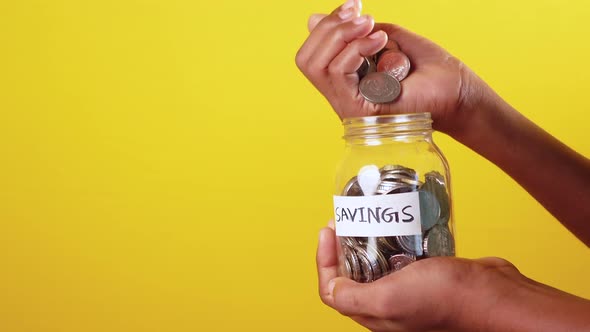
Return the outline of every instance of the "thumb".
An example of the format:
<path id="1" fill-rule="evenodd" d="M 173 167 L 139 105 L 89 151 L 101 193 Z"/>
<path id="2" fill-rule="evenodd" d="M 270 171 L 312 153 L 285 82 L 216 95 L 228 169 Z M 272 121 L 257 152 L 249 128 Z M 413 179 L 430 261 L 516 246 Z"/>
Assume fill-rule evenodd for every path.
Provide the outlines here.
<path id="1" fill-rule="evenodd" d="M 377 287 L 386 285 L 378 282 L 370 283 L 359 283 L 347 278 L 341 277 L 330 280 L 329 287 L 332 298 L 332 307 L 344 315 L 349 316 L 375 316 L 383 311 L 388 305 L 382 300 L 388 298 L 387 294 L 382 289 Z"/>

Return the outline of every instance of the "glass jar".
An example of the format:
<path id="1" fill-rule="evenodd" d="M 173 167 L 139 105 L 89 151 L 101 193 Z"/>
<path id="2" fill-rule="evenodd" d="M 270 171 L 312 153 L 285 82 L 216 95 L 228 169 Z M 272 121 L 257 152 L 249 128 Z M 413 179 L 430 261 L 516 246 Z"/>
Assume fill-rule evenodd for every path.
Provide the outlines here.
<path id="1" fill-rule="evenodd" d="M 352 118 L 343 120 L 345 145 L 344 155 L 337 171 L 334 201 L 335 225 L 338 242 L 339 274 L 360 282 L 371 282 L 400 269 L 416 260 L 436 256 L 454 256 L 455 252 L 449 169 L 446 159 L 433 141 L 430 113 L 407 114 Z"/>

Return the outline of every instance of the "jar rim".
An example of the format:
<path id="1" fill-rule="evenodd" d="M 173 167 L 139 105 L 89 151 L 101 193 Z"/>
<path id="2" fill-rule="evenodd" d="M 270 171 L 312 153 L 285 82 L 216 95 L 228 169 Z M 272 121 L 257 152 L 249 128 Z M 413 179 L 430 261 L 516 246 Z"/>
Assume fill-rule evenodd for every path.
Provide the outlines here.
<path id="1" fill-rule="evenodd" d="M 432 122 L 431 113 L 427 112 L 423 112 L 421 113 L 415 113 L 393 114 L 359 117 L 346 118 L 341 121 L 344 126 L 369 125 L 390 124 L 405 124 L 415 122 L 426 122 L 430 125 Z"/>
<path id="2" fill-rule="evenodd" d="M 396 114 L 349 118 L 343 120 L 344 134 L 343 138 L 347 140 L 350 139 L 377 139 L 387 137 L 399 137 L 411 135 L 418 136 L 430 135 L 432 128 L 432 121 L 430 113 L 424 112 L 420 113 Z"/>

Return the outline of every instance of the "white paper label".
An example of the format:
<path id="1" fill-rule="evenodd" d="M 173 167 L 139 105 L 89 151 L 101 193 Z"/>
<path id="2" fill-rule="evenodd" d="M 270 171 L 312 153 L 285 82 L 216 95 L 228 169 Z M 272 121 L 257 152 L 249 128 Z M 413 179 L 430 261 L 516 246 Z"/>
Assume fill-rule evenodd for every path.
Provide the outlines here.
<path id="1" fill-rule="evenodd" d="M 334 196 L 334 205 L 336 236 L 365 237 L 397 236 L 416 235 L 421 235 L 421 221 L 419 201 L 419 192 L 404 193 L 387 195 L 361 196 Z"/>

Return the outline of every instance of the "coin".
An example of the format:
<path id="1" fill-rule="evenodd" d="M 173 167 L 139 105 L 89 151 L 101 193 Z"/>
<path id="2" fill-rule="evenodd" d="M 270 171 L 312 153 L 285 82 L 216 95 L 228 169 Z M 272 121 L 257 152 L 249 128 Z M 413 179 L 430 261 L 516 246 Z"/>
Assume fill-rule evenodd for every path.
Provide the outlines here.
<path id="1" fill-rule="evenodd" d="M 434 194 L 439 203 L 440 207 L 440 216 L 438 222 L 440 224 L 445 224 L 449 222 L 450 216 L 450 201 L 445 182 L 444 176 L 438 172 L 434 171 L 425 174 L 425 182 L 421 188 L 430 192 Z"/>
<path id="2" fill-rule="evenodd" d="M 399 81 L 395 77 L 383 72 L 374 72 L 366 75 L 360 82 L 359 87 L 359 91 L 367 101 L 378 104 L 383 103 L 389 103 L 395 100 L 401 94 L 401 86 Z"/>
<path id="3" fill-rule="evenodd" d="M 405 171 L 401 170 L 395 170 L 397 171 L 382 172 L 381 175 L 381 180 L 384 181 L 392 181 L 401 182 L 404 180 L 409 180 L 416 181 L 414 178 L 415 176 Z"/>
<path id="4" fill-rule="evenodd" d="M 350 268 L 349 277 L 350 278 L 356 281 L 360 281 L 361 275 L 361 269 L 360 264 L 358 258 L 356 254 L 352 249 L 352 248 L 346 246 L 343 248 L 343 252 L 345 259 L 345 265 L 347 261 Z"/>
<path id="5" fill-rule="evenodd" d="M 398 165 L 387 164 L 380 168 L 380 170 L 383 174 L 384 171 L 385 173 L 395 171 L 404 170 L 408 170 L 408 169 L 402 166 Z"/>
<path id="6" fill-rule="evenodd" d="M 343 264 L 340 264 L 339 274 L 346 277 L 350 279 L 354 279 L 352 277 L 352 269 L 348 257 L 345 256 L 342 258 Z"/>
<path id="7" fill-rule="evenodd" d="M 419 187 L 423 183 L 415 179 L 408 177 L 402 177 L 404 178 L 400 178 L 400 181 L 404 183 L 414 187 Z"/>
<path id="8" fill-rule="evenodd" d="M 439 220 L 441 212 L 440 205 L 438 200 L 435 195 L 428 191 L 424 190 L 419 190 L 420 214 L 422 231 L 424 232 L 432 228 Z"/>
<path id="9" fill-rule="evenodd" d="M 340 241 L 346 245 L 350 247 L 353 247 L 361 245 L 361 243 L 354 237 L 349 237 L 341 236 L 343 237 L 339 237 Z"/>
<path id="10" fill-rule="evenodd" d="M 424 241 L 424 252 L 427 257 L 444 256 L 455 256 L 455 248 L 453 236 L 447 226 L 443 225 L 436 225 L 428 232 Z"/>
<path id="11" fill-rule="evenodd" d="M 406 253 L 417 256 L 422 256 L 423 252 L 422 235 L 412 235 L 408 236 L 400 236 L 396 237 L 397 243 L 402 250 Z"/>
<path id="12" fill-rule="evenodd" d="M 378 242 L 378 247 L 380 251 L 391 254 L 396 253 L 400 250 L 397 246 L 395 239 L 395 237 L 388 236 L 386 237 L 379 237 Z"/>
<path id="13" fill-rule="evenodd" d="M 375 62 L 373 58 L 371 57 L 365 57 L 364 59 L 363 57 L 363 62 L 359 68 L 357 69 L 357 73 L 360 79 L 364 78 L 366 75 L 372 72 L 376 72 L 377 71 L 377 67 Z"/>
<path id="14" fill-rule="evenodd" d="M 425 173 L 423 183 L 414 169 L 394 164 L 388 164 L 379 168 L 375 165 L 365 166 L 361 172 L 347 182 L 342 192 L 344 196 L 364 196 L 363 189 L 359 183 L 359 177 L 365 176 L 370 173 L 371 177 L 366 177 L 365 185 L 367 194 L 387 195 L 408 192 L 417 192 L 420 205 L 421 225 L 421 234 L 408 236 L 346 237 L 338 237 L 342 252 L 339 257 L 339 274 L 359 282 L 371 282 L 400 269 L 418 259 L 435 256 L 454 256 L 454 240 L 448 226 L 448 222 L 450 218 L 450 202 L 444 176 L 436 171 Z M 377 190 L 371 189 L 377 183 Z"/>
<path id="15" fill-rule="evenodd" d="M 406 187 L 405 185 L 394 182 L 384 181 L 382 181 L 378 186 L 376 192 L 378 194 L 384 195 L 387 194 L 393 193 L 396 189 L 400 189 Z"/>
<path id="16" fill-rule="evenodd" d="M 363 196 L 363 193 L 361 188 L 359 184 L 358 183 L 357 178 L 356 176 L 349 180 L 349 181 L 345 186 L 342 193 L 343 196 Z"/>
<path id="17" fill-rule="evenodd" d="M 395 181 L 401 178 L 413 179 L 416 180 L 416 174 L 415 170 L 401 166 L 397 165 L 386 165 L 379 169 L 382 175 L 381 178 L 383 180 L 393 180 Z"/>
<path id="18" fill-rule="evenodd" d="M 359 278 L 360 282 L 371 282 L 375 280 L 374 276 L 373 265 L 366 251 L 361 247 L 355 247 L 354 250 L 355 253 L 358 258 L 360 267 L 361 274 Z"/>
<path id="19" fill-rule="evenodd" d="M 416 257 L 404 254 L 397 254 L 399 255 L 394 255 L 389 258 L 389 263 L 391 271 L 395 272 L 401 270 L 401 269 L 415 261 L 416 261 Z"/>
<path id="20" fill-rule="evenodd" d="M 366 248 L 367 255 L 370 260 L 374 275 L 375 280 L 389 273 L 389 265 L 387 260 L 383 254 L 374 246 L 368 245 Z"/>
<path id="21" fill-rule="evenodd" d="M 407 77 L 410 70 L 410 61 L 408 57 L 402 52 L 398 50 L 388 50 L 381 55 L 377 64 L 377 72 L 385 72 L 395 77 L 400 82 Z"/>

